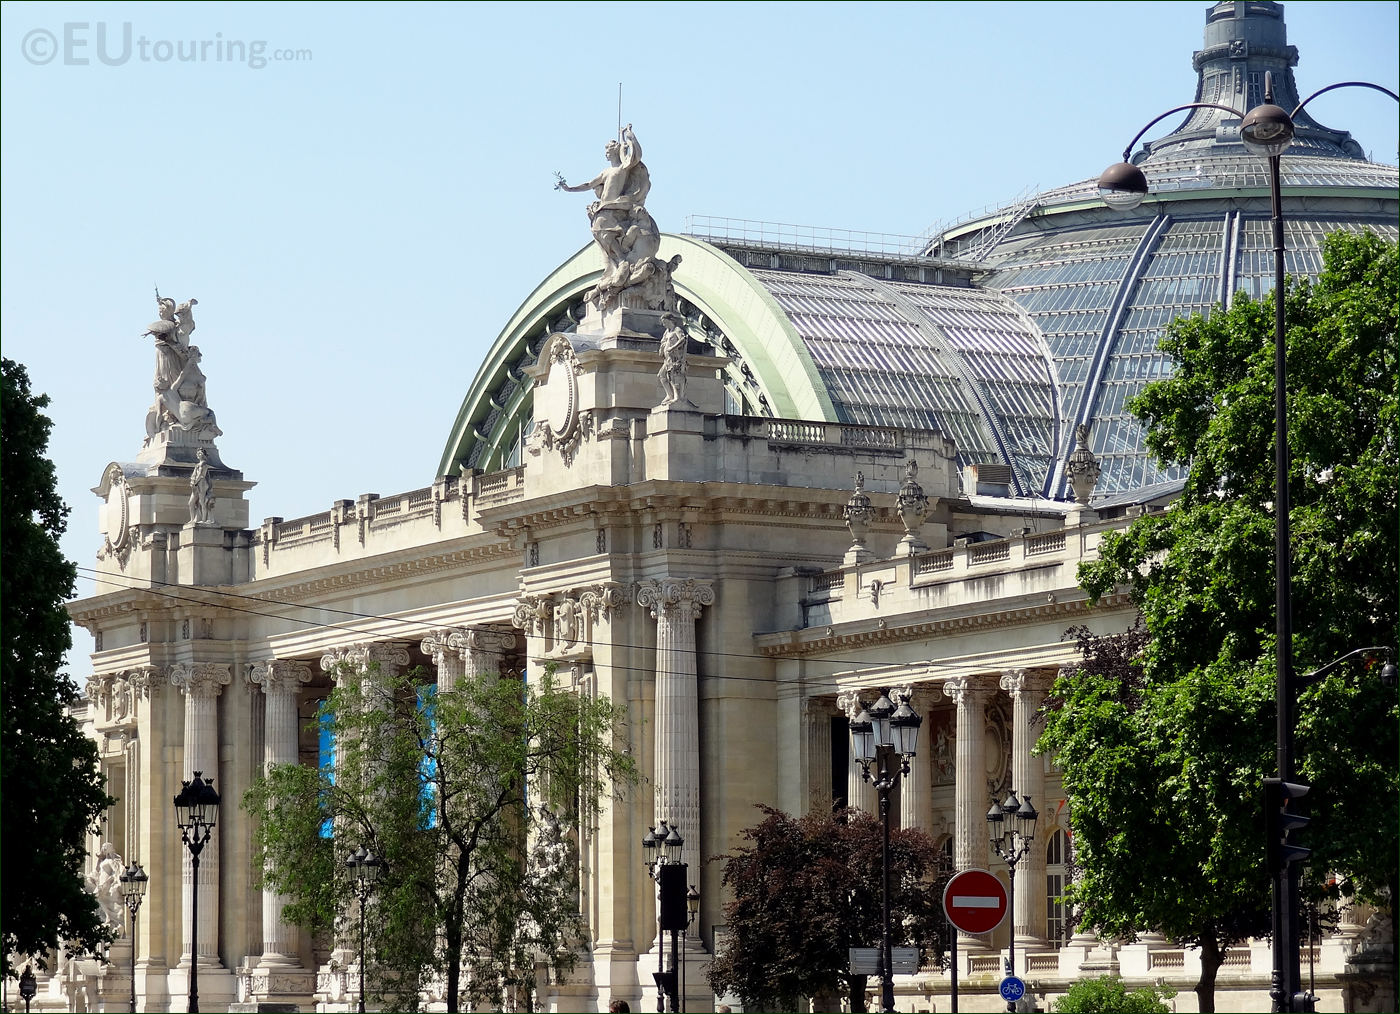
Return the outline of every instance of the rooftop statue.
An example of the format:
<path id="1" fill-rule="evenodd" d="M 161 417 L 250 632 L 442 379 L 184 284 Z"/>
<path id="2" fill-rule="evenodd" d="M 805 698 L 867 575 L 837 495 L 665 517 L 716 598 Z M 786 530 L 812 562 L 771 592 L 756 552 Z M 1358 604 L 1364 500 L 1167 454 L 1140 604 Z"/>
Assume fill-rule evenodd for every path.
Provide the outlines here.
<path id="1" fill-rule="evenodd" d="M 156 365 L 153 383 L 155 402 L 147 414 L 145 442 L 148 446 L 157 435 L 174 431 L 189 432 L 197 438 L 210 441 L 221 433 L 216 424 L 214 414 L 207 406 L 205 387 L 206 378 L 200 367 L 201 351 L 188 341 L 196 326 L 192 313 L 198 299 L 191 299 L 177 305 L 173 299 L 159 296 L 157 291 L 158 320 L 150 325 L 142 336 L 155 338 Z"/>
<path id="2" fill-rule="evenodd" d="M 630 123 L 622 132 L 621 141 L 609 140 L 603 149 L 609 164 L 589 182 L 573 187 L 559 175 L 556 188 L 570 193 L 593 191 L 597 198 L 587 208 L 593 237 L 604 255 L 606 267 L 597 285 L 588 294 L 588 299 L 600 310 L 625 307 L 653 310 L 673 310 L 676 297 L 669 278 L 679 263 L 679 255 L 666 262 L 659 259 L 660 232 L 644 205 L 650 189 L 649 171 L 641 158 L 643 152 Z"/>

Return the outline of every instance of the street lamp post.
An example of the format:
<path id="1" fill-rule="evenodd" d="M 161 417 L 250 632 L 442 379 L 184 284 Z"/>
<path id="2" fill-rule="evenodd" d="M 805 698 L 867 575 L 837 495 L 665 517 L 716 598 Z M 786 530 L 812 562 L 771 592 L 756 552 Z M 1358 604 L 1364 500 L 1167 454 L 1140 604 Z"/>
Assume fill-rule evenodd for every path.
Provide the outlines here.
<path id="1" fill-rule="evenodd" d="M 1034 844 L 1035 826 L 1038 816 L 1029 795 L 1017 796 L 1016 790 L 1012 788 L 1004 802 L 999 804 L 994 800 L 987 814 L 991 848 L 1008 866 L 1008 906 L 1013 914 L 1013 923 L 1009 941 L 1007 975 L 1015 976 L 1015 877 L 1018 864 Z M 1015 1002 L 1008 1002 L 1008 1011 L 1013 1012 L 1017 1009 Z"/>
<path id="2" fill-rule="evenodd" d="M 24 1001 L 26 1014 L 29 1014 L 31 1002 L 37 992 L 37 980 L 33 973 L 30 964 L 26 966 L 19 979 L 19 990 Z"/>
<path id="3" fill-rule="evenodd" d="M 922 720 L 905 699 L 896 707 L 887 695 L 882 693 L 875 704 L 868 709 L 863 708 L 850 723 L 853 755 L 861 767 L 862 777 L 877 790 L 882 828 L 882 865 L 881 1010 L 889 1014 L 894 1011 L 890 898 L 890 795 L 900 776 L 909 774 L 911 760 L 916 753 L 918 731 Z M 899 767 L 891 770 L 889 760 L 899 758 Z M 878 775 L 872 776 L 870 767 L 878 761 Z"/>
<path id="4" fill-rule="evenodd" d="M 358 1007 L 360 1014 L 364 1014 L 366 1009 L 365 988 L 365 968 L 366 960 L 365 937 L 365 924 L 366 902 L 374 886 L 380 881 L 383 871 L 383 861 L 375 856 L 362 845 L 347 860 L 345 865 L 355 880 L 355 889 L 359 904 L 359 974 Z"/>
<path id="5" fill-rule="evenodd" d="M 137 1008 L 136 977 L 136 943 L 138 912 L 147 889 L 149 878 L 140 864 L 134 862 L 119 876 L 120 888 L 131 917 L 131 969 L 130 1014 L 136 1014 Z"/>
<path id="6" fill-rule="evenodd" d="M 1271 203 L 1271 219 L 1274 259 L 1275 363 L 1276 666 L 1276 746 L 1277 780 L 1286 785 L 1293 778 L 1293 714 L 1296 689 L 1291 670 L 1291 585 L 1289 459 L 1287 437 L 1285 281 L 1285 247 L 1279 158 L 1292 142 L 1295 132 L 1294 119 L 1310 101 L 1324 93 L 1341 87 L 1363 87 L 1377 90 L 1400 102 L 1398 94 L 1371 82 L 1340 82 L 1318 90 L 1298 104 L 1290 113 L 1273 103 L 1272 74 L 1266 72 L 1264 102 L 1246 114 L 1228 106 L 1211 103 L 1192 103 L 1171 109 L 1150 121 L 1124 150 L 1124 161 L 1107 169 L 1099 178 L 1099 194 L 1108 206 L 1126 211 L 1136 207 L 1148 193 L 1148 183 L 1140 168 L 1128 162 L 1133 148 L 1150 127 L 1165 117 L 1186 109 L 1217 108 L 1238 116 L 1241 143 L 1251 152 L 1267 158 Z M 1273 884 L 1273 982 L 1271 992 L 1275 1011 L 1312 1011 L 1315 998 L 1301 990 L 1298 913 L 1298 882 L 1288 861 L 1281 862 Z"/>
<path id="7" fill-rule="evenodd" d="M 182 789 L 174 798 L 178 826 L 183 842 L 190 854 L 192 867 L 191 954 L 188 1006 L 189 1011 L 198 1011 L 198 973 L 199 955 L 198 938 L 199 918 L 198 911 L 200 854 L 213 834 L 220 798 L 211 781 L 203 780 L 201 771 L 195 771 L 191 780 L 182 781 Z"/>
<path id="8" fill-rule="evenodd" d="M 662 819 L 657 827 L 651 827 L 642 840 L 644 859 L 650 875 L 659 887 L 659 927 L 662 932 L 671 931 L 671 964 L 669 970 L 660 970 L 653 975 L 658 991 L 658 1011 L 666 1010 L 665 1001 L 669 996 L 671 1012 L 681 1011 L 681 1002 L 679 934 L 687 929 L 695 914 L 689 911 L 692 902 L 687 887 L 688 865 L 680 860 L 684 841 L 677 827 Z M 694 895 L 694 904 L 698 910 L 699 895 L 697 890 Z"/>

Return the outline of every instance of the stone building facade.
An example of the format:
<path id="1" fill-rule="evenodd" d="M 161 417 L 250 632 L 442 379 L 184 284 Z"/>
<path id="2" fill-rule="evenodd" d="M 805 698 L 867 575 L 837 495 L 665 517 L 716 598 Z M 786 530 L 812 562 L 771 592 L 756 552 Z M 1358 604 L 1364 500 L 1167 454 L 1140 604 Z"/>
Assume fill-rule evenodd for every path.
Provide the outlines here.
<path id="1" fill-rule="evenodd" d="M 612 801 L 580 843 L 579 902 L 592 938 L 576 973 L 542 989 L 537 1002 L 552 1010 L 605 1010 L 613 998 L 651 1007 L 660 945 L 640 839 L 661 818 L 680 826 L 701 912 L 686 940 L 689 1010 L 712 1009 L 700 969 L 724 934 L 719 870 L 703 860 L 732 848 L 763 802 L 797 814 L 843 802 L 874 809 L 873 793 L 851 760 L 845 724 L 858 704 L 895 689 L 924 717 L 919 756 L 898 789 L 897 820 L 935 835 L 959 868 L 999 866 L 988 853 L 985 815 L 990 799 L 1012 786 L 1031 795 L 1042 815 L 1008 925 L 961 944 L 962 1010 L 997 1009 L 1001 954 L 1014 932 L 1017 968 L 1042 1002 L 1093 969 L 1115 969 L 1134 982 L 1170 981 L 1189 1003 L 1196 955 L 1152 936 L 1126 946 L 1080 934 L 1055 900 L 1067 877 L 1068 828 L 1056 769 L 1035 752 L 1035 713 L 1060 668 L 1076 662 L 1067 627 L 1119 632 L 1135 620 L 1125 600 L 1088 604 L 1075 575 L 1106 534 L 1171 501 L 1179 477 L 1157 471 L 1123 417 L 1124 376 L 1140 387 L 1155 371 L 1115 370 L 1135 335 L 1150 359 L 1164 319 L 1206 306 L 1258 272 L 1251 255 L 1268 188 L 1224 179 L 1245 158 L 1229 124 L 1192 122 L 1142 159 L 1218 158 L 1217 183 L 1175 184 L 1129 219 L 1111 223 L 1085 183 L 1051 192 L 899 255 L 760 242 L 745 236 L 651 234 L 643 222 L 635 251 L 607 246 L 606 206 L 591 212 L 596 240 L 546 278 L 503 329 L 469 389 L 431 485 L 404 493 L 333 501 L 322 514 L 250 524 L 249 481 L 219 458 L 216 424 L 190 381 L 180 307 L 151 328 L 171 368 L 135 459 L 110 463 L 97 486 L 105 534 L 97 591 L 69 609 L 94 638 L 93 675 L 76 713 L 98 745 L 115 805 L 102 837 L 152 876 L 138 931 L 115 944 L 110 965 L 72 961 L 43 985 L 39 1007 L 88 1009 L 125 1002 L 132 951 L 141 1010 L 182 1010 L 193 961 L 205 1010 L 281 1002 L 324 1011 L 354 1009 L 353 971 L 283 915 L 284 899 L 256 887 L 248 819 L 236 803 L 267 764 L 318 762 L 318 740 L 306 726 L 339 663 L 426 667 L 440 683 L 555 664 L 575 690 L 621 703 L 645 790 Z M 1322 129 L 1305 155 L 1338 174 L 1334 191 L 1301 182 L 1284 194 L 1303 219 L 1396 232 L 1395 169 L 1364 162 L 1342 133 Z M 1277 3 L 1222 3 L 1210 8 L 1198 74 L 1250 89 L 1257 63 L 1292 74 Z M 168 802 L 195 770 L 213 777 L 225 801 L 196 886 Z M 1265 1002 L 1270 963 L 1266 942 L 1231 950 L 1220 976 L 1221 1009 Z M 1316 951 L 1320 992 L 1338 1005 L 1368 946 L 1365 926 L 1347 925 Z M 1174 242 L 1201 261 L 1203 306 L 1150 302 Z M 930 970 L 897 978 L 901 1010 L 947 1009 L 949 976 Z M 1082 265 L 1073 326 L 1099 345 L 1074 352 L 1049 266 Z M 199 954 L 192 954 L 191 898 L 199 890 Z M 616 168 L 636 172 L 640 146 Z"/>

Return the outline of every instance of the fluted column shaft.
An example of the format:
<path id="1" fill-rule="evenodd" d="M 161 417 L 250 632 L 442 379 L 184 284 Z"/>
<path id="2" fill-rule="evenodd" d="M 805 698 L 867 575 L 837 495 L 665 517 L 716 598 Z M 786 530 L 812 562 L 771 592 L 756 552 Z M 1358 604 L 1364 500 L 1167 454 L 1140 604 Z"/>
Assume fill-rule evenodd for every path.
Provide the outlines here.
<path id="1" fill-rule="evenodd" d="M 199 770 L 206 781 L 217 781 L 219 776 L 218 737 L 218 698 L 223 687 L 231 682 L 231 666 L 222 662 L 172 665 L 169 681 L 184 694 L 184 778 Z M 218 959 L 220 822 L 216 819 L 215 830 L 201 852 L 198 884 L 195 883 L 192 858 L 187 848 L 182 847 L 182 955 L 193 958 L 193 914 L 195 889 L 199 890 L 199 962 L 204 965 L 218 965 Z M 227 800 L 228 804 L 236 806 L 236 800 Z"/>
<path id="2" fill-rule="evenodd" d="M 808 805 L 810 810 L 819 813 L 829 813 L 832 801 L 831 746 L 831 716 L 829 702 L 820 698 L 808 698 L 802 703 L 807 747 Z"/>
<path id="3" fill-rule="evenodd" d="M 299 688 L 312 678 L 309 666 L 285 660 L 272 660 L 253 664 L 248 677 L 251 683 L 262 688 L 265 703 L 264 768 L 266 772 L 278 765 L 296 764 L 298 760 L 299 721 L 297 703 Z M 262 896 L 263 952 L 260 965 L 297 965 L 297 928 L 286 921 L 283 912 L 289 898 L 265 886 Z"/>
<path id="4" fill-rule="evenodd" d="M 878 815 L 878 798 L 872 782 L 866 779 L 848 737 L 846 792 L 846 805 L 852 808 L 862 810 L 873 815 Z M 859 691 L 847 691 L 837 696 L 837 705 L 846 715 L 848 719 L 853 721 L 863 709 Z"/>
<path id="5" fill-rule="evenodd" d="M 459 646 L 464 667 L 463 674 L 465 678 L 476 680 L 499 676 L 504 666 L 505 654 L 516 646 L 516 634 L 510 631 L 472 629 L 465 632 L 455 641 Z"/>
<path id="6" fill-rule="evenodd" d="M 648 608 L 657 625 L 655 709 L 656 746 L 654 751 L 655 817 L 677 827 L 685 841 L 681 860 L 689 865 L 690 880 L 698 886 L 701 872 L 700 843 L 698 708 L 698 682 L 695 625 L 703 607 L 714 602 L 714 592 L 708 581 L 668 579 L 661 581 L 644 581 L 638 587 L 638 604 Z"/>
<path id="7" fill-rule="evenodd" d="M 929 744 L 929 732 L 926 726 L 921 730 L 916 755 L 909 760 L 909 772 L 901 776 L 899 785 L 900 797 L 900 827 L 930 832 L 932 827 L 931 780 L 931 762 Z M 907 700 L 914 711 L 927 719 L 930 709 L 927 695 L 911 686 L 892 688 L 890 696 L 894 704 Z"/>
<path id="8" fill-rule="evenodd" d="M 988 796 L 985 736 L 986 707 L 991 691 L 991 685 L 977 678 L 964 677 L 950 680 L 944 685 L 945 693 L 956 702 L 955 823 L 954 858 L 957 869 L 987 868 L 988 838 L 985 815 L 989 805 Z"/>
<path id="9" fill-rule="evenodd" d="M 1014 670 L 1002 674 L 1000 688 L 1010 693 L 1013 702 L 1012 787 L 1024 796 L 1029 796 L 1037 810 L 1045 814 L 1043 762 L 1032 753 L 1038 738 L 1033 720 L 1046 695 L 1049 681 L 1023 670 Z M 1019 865 L 1013 922 L 1018 945 L 1042 942 L 1045 937 L 1045 833 L 1047 820 L 1038 826 L 1037 839 Z"/>
<path id="10" fill-rule="evenodd" d="M 437 674 L 436 681 L 438 692 L 444 692 L 453 688 L 458 680 L 462 678 L 465 668 L 462 652 L 454 642 L 454 638 L 459 638 L 465 631 L 443 630 L 430 634 L 421 641 L 421 650 L 431 658 Z"/>

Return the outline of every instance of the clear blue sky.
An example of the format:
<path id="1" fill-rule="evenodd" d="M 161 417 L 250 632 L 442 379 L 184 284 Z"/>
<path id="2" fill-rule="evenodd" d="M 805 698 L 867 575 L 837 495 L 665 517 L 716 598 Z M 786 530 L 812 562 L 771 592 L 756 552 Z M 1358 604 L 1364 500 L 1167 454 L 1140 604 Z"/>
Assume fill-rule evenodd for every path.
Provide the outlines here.
<path id="1" fill-rule="evenodd" d="M 653 176 L 649 207 L 663 230 L 682 231 L 686 215 L 700 214 L 911 235 L 1022 193 L 1097 175 L 1152 115 L 1193 98 L 1192 52 L 1201 47 L 1206 2 L 1133 3 L 308 5 L 304 4 L 4 4 L 0 40 L 0 317 L 5 355 L 27 365 L 36 389 L 50 394 L 60 492 L 74 509 L 64 551 L 88 569 L 100 544 L 94 487 L 108 461 L 136 458 L 151 397 L 153 292 L 200 300 L 197 333 L 224 460 L 254 482 L 251 519 L 306 516 L 367 491 L 388 494 L 430 484 L 454 417 L 486 349 L 535 284 L 589 240 L 582 197 L 552 191 L 555 169 L 577 183 L 596 173 L 615 126 L 618 82 Z M 1397 3 L 1293 1 L 1285 9 L 1302 93 L 1348 78 L 1397 87 Z M 1350 130 L 1378 161 L 1396 162 L 1397 105 L 1375 92 L 1346 88 L 1308 107 L 1322 123 Z M 231 57 L 235 42 L 262 51 L 264 67 Z M 90 638 L 79 632 L 72 665 L 86 672 Z M 167 58 L 196 42 L 199 60 Z"/>

